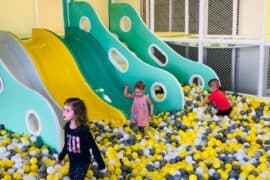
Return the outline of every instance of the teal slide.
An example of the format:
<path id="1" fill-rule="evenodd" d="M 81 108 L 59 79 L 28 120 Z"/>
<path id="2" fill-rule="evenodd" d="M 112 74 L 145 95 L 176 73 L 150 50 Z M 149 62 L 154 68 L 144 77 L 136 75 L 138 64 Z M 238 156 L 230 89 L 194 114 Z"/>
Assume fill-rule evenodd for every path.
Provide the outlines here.
<path id="1" fill-rule="evenodd" d="M 139 59 L 135 54 L 130 51 L 116 38 L 107 29 L 102 23 L 92 7 L 88 3 L 63 0 L 65 25 L 65 37 L 63 41 L 70 50 L 75 58 L 80 70 L 87 82 L 96 93 L 105 101 L 123 112 L 128 120 L 131 104 L 131 100 L 124 97 L 123 92 L 125 84 L 130 84 L 130 91 L 133 91 L 133 86 L 137 81 L 142 80 L 146 85 L 146 93 L 149 94 L 155 106 L 155 113 L 167 111 L 181 110 L 184 106 L 184 98 L 182 89 L 179 83 L 175 77 L 169 73 L 161 69 L 150 66 Z"/>
<path id="2" fill-rule="evenodd" d="M 5 128 L 9 130 L 13 131 L 17 133 L 23 133 L 32 134 L 38 136 L 42 138 L 43 142 L 47 144 L 54 150 L 60 151 L 63 144 L 62 139 L 61 128 L 55 112 L 49 102 L 45 98 L 35 91 L 26 87 L 22 84 L 13 76 L 0 58 L 0 105 L 1 109 L 0 114 L 0 124 L 4 124 Z"/>
<path id="3" fill-rule="evenodd" d="M 209 67 L 203 64 L 198 63 L 185 58 L 178 54 L 162 41 L 148 30 L 142 20 L 133 7 L 128 4 L 122 3 L 110 3 L 109 8 L 110 31 L 117 34 L 120 40 L 127 44 L 129 48 L 137 54 L 137 56 L 147 63 L 160 68 L 166 70 L 174 75 L 178 80 L 180 82 L 184 84 L 189 84 L 196 83 L 208 90 L 208 81 L 214 78 L 218 78 L 215 72 Z"/>
<path id="4" fill-rule="evenodd" d="M 7 32 L 0 31 L 0 105 L 1 109 L 0 114 L 0 124 L 4 124 L 6 129 L 19 133 L 26 133 L 35 135 L 41 137 L 42 140 L 54 150 L 61 150 L 63 143 L 63 130 L 61 126 L 63 125 L 61 107 L 59 107 L 51 97 L 40 78 L 33 65 L 30 57 L 18 39 L 13 35 Z"/>

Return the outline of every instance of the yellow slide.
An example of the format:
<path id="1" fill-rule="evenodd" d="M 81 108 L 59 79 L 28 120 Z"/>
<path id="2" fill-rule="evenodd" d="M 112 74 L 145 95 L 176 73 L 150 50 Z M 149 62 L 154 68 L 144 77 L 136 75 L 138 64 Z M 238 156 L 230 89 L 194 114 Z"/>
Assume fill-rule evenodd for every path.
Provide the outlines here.
<path id="1" fill-rule="evenodd" d="M 117 109 L 113 107 L 106 103 L 96 95 L 94 91 L 92 90 L 84 79 L 77 66 L 76 63 L 68 49 L 56 35 L 49 31 L 41 29 L 33 29 L 32 35 L 32 39 L 28 40 L 23 40 L 22 43 L 29 53 L 35 66 L 45 85 L 53 98 L 62 106 L 66 98 L 71 97 L 79 97 L 85 101 L 88 110 L 89 120 L 102 120 L 100 119 L 110 120 L 114 125 L 121 124 L 125 121 L 125 116 Z"/>

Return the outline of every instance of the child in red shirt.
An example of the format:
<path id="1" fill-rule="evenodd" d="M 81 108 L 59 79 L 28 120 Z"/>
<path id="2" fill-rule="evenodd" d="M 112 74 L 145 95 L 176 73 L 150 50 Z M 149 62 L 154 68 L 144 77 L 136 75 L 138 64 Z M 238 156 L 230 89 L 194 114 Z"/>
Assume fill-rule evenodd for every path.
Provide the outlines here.
<path id="1" fill-rule="evenodd" d="M 229 101 L 226 97 L 226 96 L 225 92 L 221 89 L 220 84 L 218 79 L 213 79 L 208 82 L 209 89 L 210 87 L 211 94 L 203 101 L 202 105 L 204 105 L 210 102 L 213 102 L 215 106 L 218 110 L 217 114 L 215 115 L 229 115 L 232 109 L 232 107 Z"/>

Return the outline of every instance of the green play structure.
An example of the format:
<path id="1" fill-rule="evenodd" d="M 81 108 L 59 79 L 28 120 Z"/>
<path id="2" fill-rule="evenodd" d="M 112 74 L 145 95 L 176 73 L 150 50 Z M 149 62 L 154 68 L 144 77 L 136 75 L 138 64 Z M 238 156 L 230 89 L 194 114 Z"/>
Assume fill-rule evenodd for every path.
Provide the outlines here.
<path id="1" fill-rule="evenodd" d="M 64 23 L 65 29 L 65 36 L 61 37 L 55 34 L 66 46 L 71 53 L 75 60 L 80 72 L 85 80 L 85 84 L 89 85 L 94 92 L 98 96 L 106 103 L 121 111 L 127 120 L 131 118 L 129 117 L 132 100 L 124 97 L 124 86 L 130 83 L 130 91 L 133 91 L 133 85 L 138 81 L 142 80 L 146 85 L 146 92 L 150 97 L 154 104 L 156 114 L 167 111 L 178 111 L 184 109 L 184 94 L 180 83 L 189 84 L 196 82 L 208 90 L 207 83 L 211 78 L 218 78 L 215 72 L 207 66 L 187 59 L 179 55 L 158 38 L 149 31 L 133 8 L 127 4 L 109 3 L 110 32 L 104 25 L 90 4 L 81 1 L 69 0 L 63 0 Z M 63 131 L 61 127 L 63 125 L 61 108 L 55 101 L 37 73 L 32 60 L 28 53 L 22 46 L 20 41 L 13 35 L 7 32 L 0 32 L 0 105 L 1 109 L 0 114 L 0 124 L 4 124 L 7 129 L 20 133 L 29 133 L 41 137 L 43 141 L 53 149 L 60 150 L 62 146 L 63 135 Z M 48 66 L 43 70 L 48 73 Z"/>
<path id="2" fill-rule="evenodd" d="M 0 58 L 0 104 L 1 108 L 0 115 L 1 119 L 0 120 L 1 124 L 4 124 L 5 128 L 18 133 L 27 133 L 41 137 L 44 143 L 48 144 L 53 150 L 60 150 L 63 144 L 62 141 L 62 131 L 57 116 L 50 103 L 41 95 L 37 92 L 25 86 L 16 79 L 10 72 L 6 66 Z"/>
<path id="3" fill-rule="evenodd" d="M 68 1 L 64 0 L 63 3 L 64 8 L 65 30 L 65 37 L 63 41 L 70 50 L 75 58 L 78 65 L 87 82 L 96 93 L 108 103 L 121 110 L 126 116 L 129 119 L 130 106 L 132 101 L 123 96 L 123 91 L 125 84 L 131 84 L 131 90 L 133 90 L 133 86 L 137 81 L 141 80 L 147 85 L 146 93 L 148 93 L 153 101 L 155 106 L 155 113 L 184 109 L 184 99 L 182 89 L 176 78 L 169 73 L 161 69 L 149 65 L 145 63 L 137 57 L 116 38 L 108 30 L 102 23 L 92 7 L 87 2 L 82 2 Z"/>
<path id="4" fill-rule="evenodd" d="M 116 33 L 120 40 L 127 44 L 129 49 L 136 53 L 136 55 L 140 58 L 145 62 L 152 65 L 166 70 L 174 75 L 178 80 L 180 82 L 184 84 L 189 84 L 196 83 L 201 86 L 205 89 L 208 89 L 208 81 L 214 78 L 218 78 L 215 72 L 211 68 L 206 65 L 195 62 L 184 57 L 178 54 L 162 41 L 152 33 L 151 33 L 133 7 L 128 4 L 122 3 L 110 3 L 109 8 L 109 14 L 110 30 L 114 33 Z"/>

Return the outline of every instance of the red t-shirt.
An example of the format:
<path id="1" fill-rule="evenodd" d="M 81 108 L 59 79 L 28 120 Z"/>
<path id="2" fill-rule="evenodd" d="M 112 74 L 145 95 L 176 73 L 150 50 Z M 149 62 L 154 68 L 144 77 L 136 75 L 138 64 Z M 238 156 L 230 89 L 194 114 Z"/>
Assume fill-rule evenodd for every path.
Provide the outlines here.
<path id="1" fill-rule="evenodd" d="M 231 106 L 231 105 L 227 98 L 226 97 L 225 93 L 221 90 L 217 89 L 218 90 L 213 91 L 208 98 L 209 101 L 214 103 L 217 109 L 221 110 L 222 111 L 228 110 Z"/>

